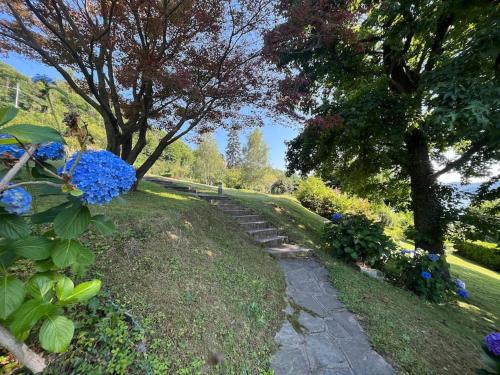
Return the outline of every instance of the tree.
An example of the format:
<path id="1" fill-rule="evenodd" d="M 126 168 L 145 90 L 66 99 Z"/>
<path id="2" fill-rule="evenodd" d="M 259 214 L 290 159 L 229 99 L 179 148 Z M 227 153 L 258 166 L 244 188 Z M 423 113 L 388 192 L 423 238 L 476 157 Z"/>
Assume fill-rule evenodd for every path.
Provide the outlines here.
<path id="1" fill-rule="evenodd" d="M 241 146 L 240 144 L 238 130 L 234 128 L 229 130 L 228 141 L 226 151 L 226 157 L 227 167 L 231 169 L 232 168 L 239 167 L 241 164 L 242 155 L 241 157 Z"/>
<path id="2" fill-rule="evenodd" d="M 190 147 L 187 144 L 180 140 L 178 140 L 166 148 L 163 158 L 165 159 L 166 163 L 166 171 L 170 176 L 178 178 L 184 178 L 188 176 L 192 168 L 194 161 L 194 154 Z"/>
<path id="3" fill-rule="evenodd" d="M 372 191 L 390 189 L 393 182 L 403 193 L 408 185 L 417 234 L 416 246 L 434 253 L 442 253 L 448 212 L 445 208 L 446 189 L 438 183 L 438 177 L 452 170 L 461 172 L 466 177 L 486 174 L 489 163 L 500 160 L 499 144 L 500 96 L 500 30 L 498 5 L 489 1 L 360 1 L 326 1 L 306 0 L 298 2 L 283 0 L 279 8 L 284 21 L 265 37 L 265 52 L 286 76 L 280 86 L 280 110 L 289 113 L 298 110 L 311 115 L 303 132 L 288 145 L 287 159 L 289 171 L 308 172 L 315 169 L 325 178 L 341 181 L 348 187 L 359 187 L 368 180 Z M 445 151 L 454 150 L 457 156 L 452 161 L 445 158 Z M 436 170 L 432 163 L 437 161 L 444 166 Z"/>
<path id="4" fill-rule="evenodd" d="M 0 3 L 0 52 L 14 51 L 54 67 L 74 90 L 101 115 L 106 132 L 107 148 L 132 165 L 147 143 L 147 133 L 154 129 L 160 129 L 164 132 L 155 149 L 137 169 L 137 178 L 141 178 L 161 155 L 165 148 L 190 131 L 196 131 L 201 134 L 220 126 L 230 126 L 230 122 L 242 117 L 240 109 L 244 106 L 259 102 L 264 92 L 261 88 L 266 84 L 264 64 L 260 56 L 258 38 L 270 15 L 270 0 L 201 0 L 197 1 L 81 0 L 69 1 L 57 0 L 15 0 Z M 251 117 L 244 122 L 250 124 L 259 119 Z"/>
<path id="5" fill-rule="evenodd" d="M 263 138 L 262 132 L 258 129 L 255 129 L 249 136 L 246 145 L 243 150 L 242 173 L 242 178 L 243 186 L 250 189 L 263 190 L 264 180 L 269 167 L 268 156 L 268 147 Z"/>
<path id="6" fill-rule="evenodd" d="M 219 151 L 218 146 L 215 140 L 212 136 L 206 136 L 194 152 L 193 177 L 199 181 L 209 185 L 213 185 L 221 180 L 225 169 L 225 162 Z"/>

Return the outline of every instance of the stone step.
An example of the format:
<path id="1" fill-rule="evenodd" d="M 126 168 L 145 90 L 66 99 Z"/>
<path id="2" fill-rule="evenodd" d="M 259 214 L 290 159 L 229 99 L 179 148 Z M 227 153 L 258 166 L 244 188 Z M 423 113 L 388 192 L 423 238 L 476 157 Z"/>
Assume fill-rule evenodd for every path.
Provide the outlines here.
<path id="1" fill-rule="evenodd" d="M 226 196 L 221 195 L 209 194 L 203 194 L 200 193 L 196 194 L 196 196 L 201 199 L 203 199 L 207 201 L 212 204 L 217 205 L 217 202 L 227 201 L 231 199 L 230 198 Z"/>
<path id="2" fill-rule="evenodd" d="M 215 206 L 225 212 L 227 211 L 234 210 L 249 210 L 245 207 L 240 205 L 234 204 L 217 204 Z"/>
<path id="3" fill-rule="evenodd" d="M 246 233 L 253 237 L 255 239 L 261 239 L 278 236 L 278 229 L 274 228 L 263 228 L 265 229 L 261 229 L 247 230 Z"/>
<path id="4" fill-rule="evenodd" d="M 256 229 L 260 229 L 267 228 L 268 226 L 268 222 L 266 221 L 254 221 L 250 222 L 247 222 L 239 223 L 240 227 L 241 226 L 246 230 Z"/>
<path id="5" fill-rule="evenodd" d="M 273 237 L 269 237 L 256 239 L 254 240 L 259 244 L 263 246 L 268 246 L 273 247 L 278 246 L 282 244 L 286 241 L 287 237 L 285 236 L 271 236 Z"/>
<path id="6" fill-rule="evenodd" d="M 247 209 L 233 209 L 229 210 L 224 210 L 224 213 L 231 216 L 242 216 L 248 214 L 252 214 L 252 211 L 251 211 Z"/>
<path id="7" fill-rule="evenodd" d="M 281 246 L 273 247 L 269 247 L 264 251 L 276 258 L 301 258 L 308 257 L 312 256 L 313 252 L 311 249 L 300 247 L 299 245 L 289 244 L 282 244 Z"/>
<path id="8" fill-rule="evenodd" d="M 252 214 L 250 215 L 243 215 L 233 216 L 233 218 L 237 220 L 240 223 L 244 223 L 248 222 L 257 221 L 261 219 L 260 215 Z"/>

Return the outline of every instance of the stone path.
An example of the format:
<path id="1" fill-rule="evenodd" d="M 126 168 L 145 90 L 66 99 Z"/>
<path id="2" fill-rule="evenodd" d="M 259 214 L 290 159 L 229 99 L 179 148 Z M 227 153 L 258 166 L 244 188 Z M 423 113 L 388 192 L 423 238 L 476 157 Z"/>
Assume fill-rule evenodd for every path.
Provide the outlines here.
<path id="1" fill-rule="evenodd" d="M 272 367 L 277 375 L 381 375 L 396 374 L 391 366 L 377 353 L 372 349 L 364 332 L 352 313 L 346 310 L 342 303 L 337 299 L 337 292 L 330 283 L 326 269 L 313 259 L 281 259 L 280 263 L 286 279 L 287 318 L 275 339 L 280 348 L 272 359 Z"/>

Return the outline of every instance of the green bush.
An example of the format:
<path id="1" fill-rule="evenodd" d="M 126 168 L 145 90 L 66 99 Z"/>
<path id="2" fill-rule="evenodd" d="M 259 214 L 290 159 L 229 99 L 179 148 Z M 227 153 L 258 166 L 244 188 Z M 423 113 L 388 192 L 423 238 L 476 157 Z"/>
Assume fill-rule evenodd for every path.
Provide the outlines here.
<path id="1" fill-rule="evenodd" d="M 336 257 L 348 262 L 362 262 L 373 267 L 380 267 L 383 263 L 391 250 L 395 249 L 395 245 L 389 237 L 384 234 L 384 226 L 380 223 L 374 222 L 363 215 L 345 215 L 337 214 L 332 217 L 332 222 L 326 225 L 325 232 L 325 237 L 327 249 L 331 251 Z"/>
<path id="2" fill-rule="evenodd" d="M 310 177 L 301 181 L 295 193 L 296 198 L 300 201 L 303 206 L 311 210 L 324 217 L 330 217 L 332 213 L 338 212 L 345 213 L 350 213 L 363 214 L 371 218 L 375 219 L 376 215 L 372 212 L 370 203 L 365 199 L 350 196 L 337 189 L 331 189 L 320 179 L 316 177 Z"/>
<path id="3" fill-rule="evenodd" d="M 488 268 L 496 271 L 500 271 L 500 248 L 495 244 L 486 242 L 478 241 L 463 241 L 465 242 L 456 243 L 455 248 L 458 254 L 468 259 L 476 262 Z"/>
<path id="4" fill-rule="evenodd" d="M 412 213 L 408 212 L 396 212 L 389 206 L 382 203 L 372 204 L 368 200 L 346 194 L 337 189 L 331 189 L 320 179 L 316 177 L 309 177 L 301 181 L 295 193 L 296 197 L 303 206 L 326 218 L 330 218 L 333 213 L 337 212 L 345 214 L 360 214 L 365 216 L 374 221 L 381 222 L 386 228 L 386 234 L 396 240 L 401 240 L 405 239 L 406 230 L 413 225 Z"/>

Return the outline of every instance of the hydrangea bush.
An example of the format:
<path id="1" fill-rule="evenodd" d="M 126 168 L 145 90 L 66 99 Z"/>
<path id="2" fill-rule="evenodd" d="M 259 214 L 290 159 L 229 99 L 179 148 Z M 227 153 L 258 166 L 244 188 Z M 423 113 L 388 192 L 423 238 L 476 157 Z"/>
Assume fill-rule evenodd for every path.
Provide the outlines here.
<path id="1" fill-rule="evenodd" d="M 336 213 L 331 216 L 332 221 L 326 225 L 325 232 L 325 242 L 327 250 L 332 252 L 334 256 L 351 263 L 360 262 L 368 265 L 374 267 L 380 266 L 388 255 L 390 251 L 394 249 L 395 245 L 389 237 L 385 235 L 383 227 L 380 223 L 374 222 L 363 215 L 344 214 Z"/>
<path id="2" fill-rule="evenodd" d="M 448 265 L 440 254 L 436 254 L 430 253 L 421 249 L 415 250 L 406 250 L 394 251 L 388 258 L 384 265 L 383 269 L 389 281 L 398 286 L 406 288 L 427 299 L 434 302 L 441 302 L 449 298 L 454 294 L 463 298 L 467 298 L 468 294 L 465 288 L 463 281 L 456 279 L 455 282 L 450 278 L 449 273 Z"/>
<path id="3" fill-rule="evenodd" d="M 87 268 L 93 263 L 94 254 L 77 239 L 92 226 L 103 235 L 108 235 L 115 230 L 112 220 L 103 215 L 92 215 L 87 205 L 108 203 L 115 197 L 128 191 L 135 182 L 134 168 L 107 151 L 91 151 L 86 149 L 89 136 L 87 132 L 73 126 L 71 133 L 78 140 L 81 150 L 73 155 L 58 172 L 48 161 L 63 159 L 65 155 L 64 140 L 60 134 L 52 128 L 32 125 L 7 125 L 16 116 L 17 110 L 12 108 L 0 108 L 0 162 L 1 168 L 0 197 L 0 324 L 19 342 L 25 341 L 36 329 L 41 348 L 51 352 L 64 352 L 70 344 L 75 330 L 74 324 L 64 313 L 68 306 L 87 301 L 100 291 L 101 281 L 96 279 L 76 284 L 71 279 L 72 275 L 83 276 Z M 61 194 L 61 203 L 41 212 L 34 212 L 28 186 L 36 186 L 42 189 L 49 189 L 49 194 Z M 38 357 L 32 352 L 19 360 L 34 372 L 43 371 L 42 360 L 27 364 L 28 359 Z M 4 339 L 4 332 L 0 337 L 0 344 L 12 352 L 17 352 L 11 345 L 16 340 Z M 27 270 L 19 273 L 19 264 Z"/>
<path id="4" fill-rule="evenodd" d="M 483 375 L 500 374 L 500 332 L 493 332 L 487 335 L 486 335 L 481 345 L 483 350 L 483 354 L 481 357 L 482 361 L 487 369 L 480 369 L 476 372 Z"/>

